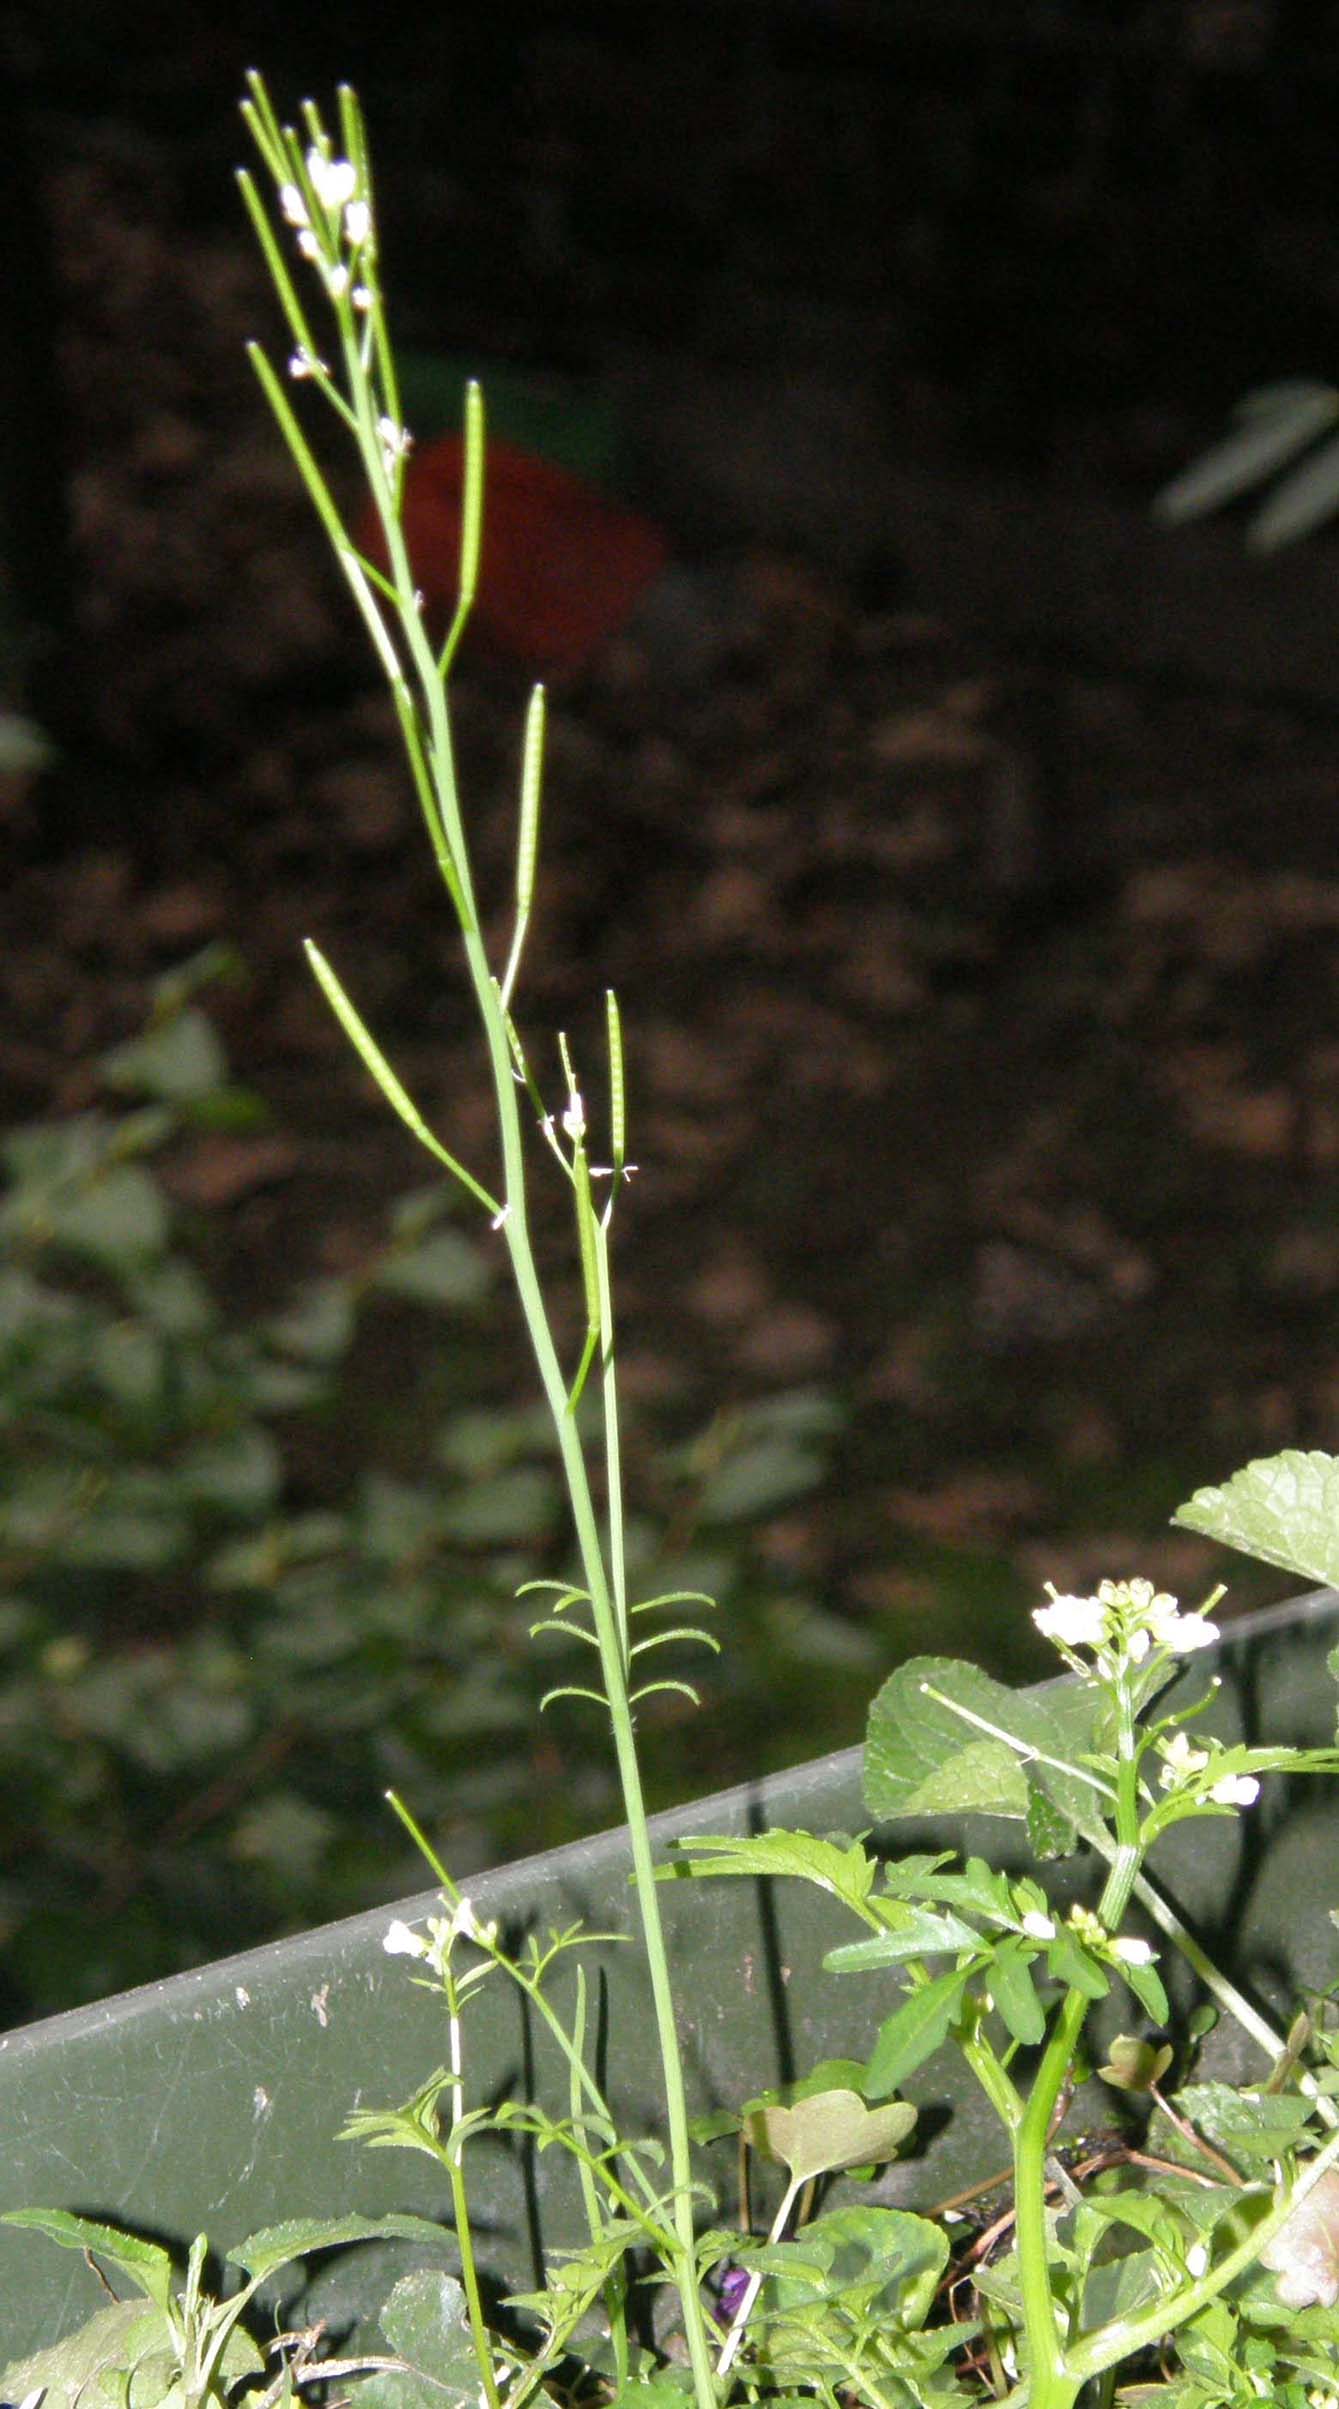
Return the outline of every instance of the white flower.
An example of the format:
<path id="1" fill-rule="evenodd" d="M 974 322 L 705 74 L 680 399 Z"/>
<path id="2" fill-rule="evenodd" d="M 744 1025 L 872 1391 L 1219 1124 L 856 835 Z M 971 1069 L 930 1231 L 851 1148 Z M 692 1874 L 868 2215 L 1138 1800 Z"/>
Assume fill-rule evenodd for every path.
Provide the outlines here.
<path id="1" fill-rule="evenodd" d="M 309 222 L 306 205 L 299 188 L 290 183 L 279 187 L 278 199 L 280 210 L 287 222 L 296 227 L 306 227 Z"/>
<path id="2" fill-rule="evenodd" d="M 451 1920 L 451 1929 L 453 1936 L 458 1934 L 474 1941 L 479 1940 L 481 1928 L 475 1916 L 471 1900 L 462 1894 L 453 1910 Z"/>
<path id="3" fill-rule="evenodd" d="M 304 347 L 299 347 L 292 355 L 287 366 L 290 377 L 296 380 L 328 375 L 328 369 L 322 361 Z"/>
<path id="4" fill-rule="evenodd" d="M 350 272 L 347 266 L 340 264 L 331 264 L 324 271 L 327 290 L 332 299 L 338 299 L 347 292 L 350 282 Z"/>
<path id="5" fill-rule="evenodd" d="M 427 1957 L 429 1944 L 403 1919 L 396 1918 L 392 1921 L 383 1938 L 382 1947 L 389 1954 L 402 1954 L 420 1958 Z"/>
<path id="6" fill-rule="evenodd" d="M 310 227 L 306 227 L 297 236 L 297 247 L 302 256 L 313 261 L 319 261 L 322 256 L 320 243 Z"/>
<path id="7" fill-rule="evenodd" d="M 1259 1793 L 1259 1780 L 1249 1775 L 1226 1775 L 1213 1785 L 1209 1792 L 1210 1799 L 1217 1804 L 1248 1806 L 1254 1803 Z"/>
<path id="8" fill-rule="evenodd" d="M 315 145 L 308 150 L 306 164 L 313 189 L 322 206 L 333 215 L 341 211 L 353 198 L 357 189 L 357 170 L 348 160 L 327 158 Z"/>
<path id="9" fill-rule="evenodd" d="M 1056 1927 L 1052 1918 L 1040 1911 L 1035 1909 L 1026 1911 L 1021 1920 L 1021 1931 L 1033 1939 L 1048 1941 L 1055 1937 Z"/>
<path id="10" fill-rule="evenodd" d="M 399 425 L 386 414 L 377 421 L 377 435 L 382 447 L 383 465 L 388 478 L 393 476 L 398 461 L 407 455 L 412 446 L 412 437 L 407 429 Z"/>
<path id="11" fill-rule="evenodd" d="M 349 297 L 354 309 L 364 313 L 370 312 L 373 306 L 373 294 L 367 286 L 361 283 L 354 286 Z"/>
<path id="12" fill-rule="evenodd" d="M 1197 2242 L 1187 2251 L 1185 2264 L 1188 2274 L 1193 2278 L 1197 2279 L 1206 2273 L 1209 2265 L 1209 2250 L 1205 2243 Z"/>
<path id="13" fill-rule="evenodd" d="M 372 223 L 370 206 L 364 198 L 349 201 L 344 213 L 345 238 L 354 250 L 361 248 L 369 239 Z"/>
<path id="14" fill-rule="evenodd" d="M 585 1136 L 586 1123 L 583 1099 L 577 1090 L 573 1089 L 562 1117 L 562 1127 L 569 1140 L 578 1145 Z"/>
<path id="15" fill-rule="evenodd" d="M 1061 1595 L 1050 1589 L 1051 1604 L 1034 1611 L 1033 1620 L 1041 1634 L 1063 1647 L 1099 1647 L 1108 1635 L 1108 1619 L 1106 1607 L 1098 1598 Z"/>
<path id="16" fill-rule="evenodd" d="M 1165 1788 L 1177 1787 L 1204 1768 L 1209 1762 L 1209 1752 L 1193 1746 L 1184 1730 L 1177 1730 L 1169 1740 L 1158 1742 L 1164 1762 L 1160 1775 L 1160 1784 Z"/>
<path id="17" fill-rule="evenodd" d="M 1173 1612 L 1154 1625 L 1153 1635 L 1156 1643 L 1175 1655 L 1186 1655 L 1216 1644 L 1220 1636 L 1218 1627 L 1201 1614 L 1181 1615 Z"/>
<path id="18" fill-rule="evenodd" d="M 1144 1966 L 1152 1963 L 1155 1954 L 1150 1944 L 1141 1938 L 1131 1937 L 1122 1937 L 1111 1940 L 1110 1953 L 1113 1958 L 1123 1963 L 1134 1966 Z"/>

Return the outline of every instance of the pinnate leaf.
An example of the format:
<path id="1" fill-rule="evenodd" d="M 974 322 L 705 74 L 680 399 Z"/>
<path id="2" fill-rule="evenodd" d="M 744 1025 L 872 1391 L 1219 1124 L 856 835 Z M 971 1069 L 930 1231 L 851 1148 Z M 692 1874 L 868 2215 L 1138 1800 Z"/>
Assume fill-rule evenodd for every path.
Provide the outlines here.
<path id="1" fill-rule="evenodd" d="M 975 1950 L 981 1945 L 978 1931 L 950 1913 L 940 1914 L 899 1901 L 880 1902 L 880 1912 L 889 1918 L 889 1929 L 861 1941 L 843 1945 L 831 1952 L 826 1962 L 832 1971 L 865 1971 L 947 1951 Z"/>
<path id="2" fill-rule="evenodd" d="M 705 1835 L 685 1837 L 681 1845 L 685 1851 L 711 1851 L 711 1857 L 683 1857 L 662 1870 L 662 1879 L 724 1875 L 781 1875 L 807 1880 L 845 1902 L 868 1920 L 866 1905 L 876 1876 L 876 1863 L 859 1842 L 819 1837 L 800 1831 L 775 1831 L 746 1837 Z"/>

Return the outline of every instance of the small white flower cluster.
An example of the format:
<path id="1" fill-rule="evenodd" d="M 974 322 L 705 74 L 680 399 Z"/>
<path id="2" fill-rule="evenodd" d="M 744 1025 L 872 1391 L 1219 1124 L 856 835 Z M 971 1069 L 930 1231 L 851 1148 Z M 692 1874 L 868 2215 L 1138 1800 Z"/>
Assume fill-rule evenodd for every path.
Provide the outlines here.
<path id="1" fill-rule="evenodd" d="M 1061 1595 L 1048 1583 L 1049 1605 L 1036 1610 L 1033 1617 L 1038 1630 L 1070 1658 L 1077 1649 L 1087 1649 L 1096 1656 L 1099 1670 L 1107 1674 L 1144 1661 L 1155 1649 L 1179 1657 L 1215 1644 L 1219 1629 L 1201 1613 L 1182 1614 L 1173 1595 L 1155 1590 L 1149 1580 L 1101 1581 L 1094 1596 Z"/>
<path id="2" fill-rule="evenodd" d="M 387 1954 L 409 1956 L 425 1963 L 440 1979 L 457 1939 L 464 1938 L 485 1949 L 490 1948 L 496 1940 L 498 1928 L 496 1921 L 480 1922 L 476 1917 L 469 1899 L 462 1895 L 448 1916 L 428 1916 L 424 1933 L 400 1918 L 393 1919 L 384 1936 L 382 1945 Z"/>
<path id="3" fill-rule="evenodd" d="M 1155 1953 L 1150 1944 L 1141 1938 L 1131 1936 L 1111 1937 L 1098 1917 L 1090 1910 L 1080 1905 L 1071 1908 L 1067 1920 L 1070 1929 L 1095 1955 L 1117 1963 L 1132 1966 L 1146 1966 L 1154 1963 Z"/>
<path id="4" fill-rule="evenodd" d="M 299 252 L 317 266 L 332 300 L 348 295 L 355 309 L 370 311 L 373 298 L 370 288 L 358 279 L 360 266 L 372 255 L 374 239 L 370 201 L 358 190 L 358 172 L 350 160 L 331 157 L 313 144 L 306 153 L 306 170 L 321 218 L 315 223 L 300 186 L 291 182 L 281 185 L 278 196 L 282 216 L 295 228 Z M 301 373 L 313 373 L 310 364 Z"/>
<path id="5" fill-rule="evenodd" d="M 1169 1790 L 1180 1788 L 1193 1781 L 1211 1764 L 1214 1751 L 1193 1746 L 1184 1730 L 1177 1730 L 1167 1740 L 1159 1740 L 1158 1745 L 1163 1762 L 1159 1778 L 1162 1787 Z M 1259 1793 L 1259 1780 L 1249 1774 L 1225 1774 L 1208 1786 L 1206 1795 L 1213 1803 L 1224 1806 L 1247 1806 L 1253 1804 Z"/>

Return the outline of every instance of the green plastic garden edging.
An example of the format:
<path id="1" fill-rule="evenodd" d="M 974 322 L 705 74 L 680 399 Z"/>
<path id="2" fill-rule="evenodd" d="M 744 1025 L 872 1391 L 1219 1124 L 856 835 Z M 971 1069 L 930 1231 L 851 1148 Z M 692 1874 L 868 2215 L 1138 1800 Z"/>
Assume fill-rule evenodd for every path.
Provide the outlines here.
<path id="1" fill-rule="evenodd" d="M 425 2157 L 337 2141 L 350 2108 L 399 2104 L 440 2064 L 446 2046 L 440 2005 L 381 1944 L 393 1913 L 412 1920 L 435 1904 L 430 1893 L 0 2036 L 0 2208 L 59 2205 L 182 2245 L 204 2230 L 218 2250 L 279 2219 L 409 2210 L 446 2218 L 445 2180 Z M 666 1904 L 696 2109 L 739 2102 L 829 2056 L 866 2054 L 883 1996 L 870 1979 L 824 1975 L 821 1955 L 851 1927 L 811 1886 L 735 1880 L 671 1885 Z M 1299 1983 L 1325 1984 L 1337 1972 L 1339 1938 L 1326 1910 L 1339 1903 L 1339 1803 L 1320 1785 L 1289 1801 L 1271 1787 L 1248 1816 L 1182 1825 L 1151 1867 L 1210 1946 L 1269 2010 L 1286 2013 Z M 1225 1735 L 1327 1744 L 1334 1736 L 1336 1693 L 1324 1660 L 1339 1638 L 1339 1593 L 1325 1590 L 1230 1626 L 1215 1660 L 1224 1682 L 1211 1722 Z M 483 1876 L 468 1886 L 477 1911 L 508 1923 L 622 1929 L 630 1915 L 625 1836 L 616 1831 Z M 559 2151 L 528 2157 L 484 2141 L 471 2155 L 488 2272 L 513 2289 L 535 2280 L 535 2247 L 577 2238 L 575 2200 Z M 922 2108 L 923 2153 L 885 2171 L 877 2196 L 922 2207 L 1000 2164 L 1000 2132 L 956 2060 L 941 2052 L 908 2086 Z M 857 1749 L 660 1817 L 656 1839 L 784 1824 L 817 1832 L 863 1830 Z M 96 2273 L 36 2234 L 0 2228 L 0 2366 L 57 2339 L 105 2304 Z M 599 2042 L 610 2094 L 647 2130 L 656 2123 L 656 2075 L 647 1992 L 635 1948 L 607 1942 L 584 1954 L 599 1967 Z M 494 1987 L 470 2028 L 473 2093 L 532 2084 L 560 2110 L 566 2091 L 544 2038 L 526 2030 L 516 2001 Z M 366 2315 L 422 2249 L 400 2243 L 350 2251 L 318 2263 L 301 2302 L 303 2317 Z M 891 1831 L 893 1849 L 959 1846 L 1017 1870 L 1027 1861 L 1020 1828 L 994 1821 L 946 1822 Z M 1210 2043 L 1212 2067 L 1238 2081 L 1257 2071 L 1250 2043 L 1226 2025 Z M 1057 1896 L 1074 1895 L 1071 1868 L 1043 1869 Z M 1196 1682 L 1211 1659 L 1199 1657 L 1181 1677 Z"/>

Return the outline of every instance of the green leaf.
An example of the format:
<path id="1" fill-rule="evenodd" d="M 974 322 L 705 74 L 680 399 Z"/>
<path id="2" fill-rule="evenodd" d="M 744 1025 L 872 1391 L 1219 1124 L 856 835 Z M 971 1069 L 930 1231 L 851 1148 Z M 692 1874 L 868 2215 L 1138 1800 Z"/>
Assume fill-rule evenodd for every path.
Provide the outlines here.
<path id="1" fill-rule="evenodd" d="M 788 2165 L 794 2178 L 801 2181 L 856 2166 L 882 2164 L 893 2156 L 916 2122 L 917 2111 L 910 2103 L 896 2102 L 871 2110 L 853 2090 L 838 2088 L 799 2099 L 792 2106 L 776 2105 L 760 2108 L 748 2119 L 747 2134 L 756 2149 Z"/>
<path id="2" fill-rule="evenodd" d="M 974 1965 L 950 1971 L 917 1988 L 881 2027 L 868 2063 L 866 2091 L 874 2099 L 901 2088 L 907 2077 L 941 2046 L 960 2010 L 967 1983 L 987 1960 L 983 1958 Z"/>
<path id="3" fill-rule="evenodd" d="M 1332 516 L 1339 505 L 1339 439 L 1330 438 L 1283 480 L 1247 529 L 1247 543 L 1250 551 L 1269 552 L 1310 533 Z"/>
<path id="4" fill-rule="evenodd" d="M 0 2399 L 20 2404 L 33 2392 L 42 2394 L 41 2409 L 162 2409 L 180 2397 L 180 2364 L 164 2309 L 143 2298 L 116 2301 L 67 2337 L 0 2371 Z M 221 2387 L 230 2388 L 262 2373 L 265 2362 L 259 2349 L 241 2327 L 233 2326 L 219 2355 L 218 2374 Z"/>
<path id="5" fill-rule="evenodd" d="M 979 1856 L 968 1857 L 960 1872 L 939 1870 L 954 1865 L 957 1852 L 947 1851 L 929 1855 L 915 1852 L 884 1866 L 884 1890 L 892 1897 L 928 1899 L 959 1907 L 980 1918 L 1010 1926 L 1017 1921 L 1012 1888 L 1005 1874 L 995 1871 Z"/>
<path id="6" fill-rule="evenodd" d="M 1339 1585 L 1339 1459 L 1322 1452 L 1290 1449 L 1270 1458 L 1254 1460 L 1222 1487 L 1201 1488 L 1172 1518 L 1175 1522 L 1268 1563 L 1327 1586 Z"/>
<path id="7" fill-rule="evenodd" d="M 482 1250 L 459 1231 L 448 1228 L 436 1230 L 409 1250 L 392 1254 L 378 1271 L 375 1284 L 378 1288 L 416 1303 L 449 1307 L 474 1307 L 485 1297 L 492 1277 L 489 1262 Z"/>
<path id="8" fill-rule="evenodd" d="M 609 2409 L 687 2409 L 692 2396 L 686 2370 L 682 2376 L 668 2370 L 633 2378 L 620 2388 Z M 786 2409 L 784 2404 L 776 2401 L 771 2409 Z M 801 2409 L 797 2402 L 792 2409 Z"/>
<path id="9" fill-rule="evenodd" d="M 354 1295 L 351 1282 L 335 1278 L 309 1283 L 291 1307 L 269 1325 L 269 1335 L 275 1345 L 304 1361 L 323 1365 L 336 1363 L 346 1354 L 353 1340 L 355 1325 Z"/>
<path id="10" fill-rule="evenodd" d="M 839 1946 L 824 1960 L 830 1970 L 842 1972 L 872 1971 L 880 1967 L 947 1951 L 979 1950 L 981 1934 L 953 1914 L 940 1914 L 898 1900 L 880 1902 L 879 1911 L 890 1918 L 888 1929 L 865 1940 Z"/>
<path id="11" fill-rule="evenodd" d="M 1266 2094 L 1238 2091 L 1227 2085 L 1212 2083 L 1184 2087 L 1174 2095 L 1173 2106 L 1194 2129 L 1233 2159 L 1271 2163 L 1297 2147 L 1312 2117 L 1309 2102 L 1293 2093 Z M 1175 2150 L 1176 2156 L 1185 2156 L 1184 2147 Z"/>
<path id="12" fill-rule="evenodd" d="M 939 2227 L 909 2211 L 856 2204 L 829 2212 L 810 2223 L 796 2239 L 767 2252 L 765 2263 L 771 2270 L 760 2304 L 763 2322 L 778 2316 L 787 2326 L 787 2357 L 801 2343 L 801 2332 L 790 2323 L 809 2306 L 830 2313 L 846 2307 L 859 2328 L 867 2331 L 874 2322 L 886 2329 L 914 2331 L 930 2313 L 949 2254 L 947 2238 Z"/>
<path id="13" fill-rule="evenodd" d="M 77 1192 L 67 1192 L 48 1199 L 47 1233 L 52 1244 L 115 1269 L 161 1253 L 168 1234 L 168 1215 L 163 1196 L 149 1175 L 137 1166 L 126 1164 L 109 1168 Z"/>
<path id="14" fill-rule="evenodd" d="M 1170 2005 L 1160 1976 L 1154 1964 L 1137 1964 L 1121 1959 L 1118 1963 L 1121 1978 L 1148 2015 L 1154 2026 L 1165 2027 L 1170 2021 Z"/>
<path id="15" fill-rule="evenodd" d="M 1140 2037 L 1121 2034 L 1115 2037 L 1110 2045 L 1107 2062 L 1098 2069 L 1100 2079 L 1120 2089 L 1135 2093 L 1147 2093 L 1152 2085 L 1159 2083 L 1173 2062 L 1174 2050 L 1170 2043 L 1156 2044 Z"/>
<path id="16" fill-rule="evenodd" d="M 864 1767 L 864 1797 L 871 1814 L 880 1819 L 978 1813 L 1026 1819 L 1034 1786 L 1081 1831 L 1093 1831 L 1101 1822 L 1092 1786 L 1079 1769 L 1079 1760 L 1092 1749 L 1094 1721 L 1102 1705 L 1098 1691 L 1085 1685 L 1056 1683 L 1040 1698 L 1012 1691 L 970 1664 L 951 1659 L 915 1658 L 898 1668 L 877 1694 L 870 1709 Z M 1005 1737 L 980 1732 L 982 1722 Z M 1038 1752 L 1057 1763 L 1039 1763 Z"/>
<path id="17" fill-rule="evenodd" d="M 255 2232 L 228 2253 L 228 2263 L 241 2267 L 252 2280 L 262 2280 L 278 2268 L 314 2252 L 376 2240 L 404 2240 L 430 2244 L 439 2251 L 447 2247 L 450 2239 L 443 2228 L 424 2218 L 398 2214 L 376 2219 L 351 2214 L 341 2219 L 294 2219 Z"/>
<path id="18" fill-rule="evenodd" d="M 1075 1852 L 1078 1836 L 1076 1824 L 1056 1806 L 1038 1784 L 1030 1785 L 1027 1812 L 1027 1834 L 1030 1855 L 1039 1863 L 1067 1857 Z"/>
<path id="19" fill-rule="evenodd" d="M 279 1500 L 284 1472 L 278 1447 L 271 1435 L 257 1424 L 242 1425 L 198 1445 L 182 1455 L 174 1470 L 174 1483 L 185 1498 L 213 1511 L 249 1519 L 270 1511 Z"/>
<path id="20" fill-rule="evenodd" d="M 679 1844 L 685 1851 L 713 1851 L 712 1858 L 681 1858 L 658 1870 L 661 1879 L 719 1876 L 784 1876 L 807 1880 L 837 1897 L 868 1921 L 867 1904 L 877 1871 L 876 1863 L 858 1841 L 846 1843 L 801 1832 L 776 1831 L 747 1837 L 701 1835 L 684 1837 Z"/>
<path id="21" fill-rule="evenodd" d="M 379 2321 L 388 2346 L 407 2363 L 405 2373 L 378 2373 L 358 2383 L 354 2399 L 365 2409 L 454 2409 L 479 2402 L 480 2369 L 470 2330 L 464 2293 L 457 2279 L 436 2269 L 417 2269 L 400 2278 L 380 2312 Z"/>
<path id="22" fill-rule="evenodd" d="M 539 1539 L 552 1528 L 558 1509 L 558 1488 L 547 1468 L 520 1464 L 489 1479 L 478 1480 L 463 1488 L 441 1516 L 443 1530 L 465 1545 L 514 1545 Z"/>
<path id="23" fill-rule="evenodd" d="M 1036 1951 L 1016 1937 L 1010 1937 L 998 1945 L 989 1969 L 988 1982 L 997 2009 L 1012 2037 L 1023 2046 L 1034 2046 L 1042 2040 L 1045 2030 L 1045 2013 L 1035 1988 L 1029 1965 Z"/>
<path id="24" fill-rule="evenodd" d="M 1070 1930 L 1062 1926 L 1047 1947 L 1048 1969 L 1057 1980 L 1094 2001 L 1106 1997 L 1110 1989 L 1110 1980 L 1105 1970 Z"/>
<path id="25" fill-rule="evenodd" d="M 102 2257 L 119 2267 L 156 2306 L 165 2309 L 173 2293 L 173 2270 L 170 2255 L 164 2248 L 137 2235 L 58 2209 L 28 2208 L 6 2212 L 0 2221 L 19 2227 L 40 2231 L 61 2247 Z"/>
<path id="26" fill-rule="evenodd" d="M 1156 515 L 1172 525 L 1202 516 L 1265 482 L 1333 424 L 1339 413 L 1339 396 L 1332 388 L 1307 380 L 1291 380 L 1252 392 L 1237 407 L 1238 429 L 1194 462 L 1157 495 L 1153 506 Z"/>
<path id="27" fill-rule="evenodd" d="M 815 1487 L 826 1471 L 826 1458 L 815 1449 L 799 1444 L 782 1433 L 759 1438 L 721 1463 L 707 1480 L 697 1507 L 700 1518 L 707 1525 L 736 1523 L 762 1518 L 795 1501 Z"/>
<path id="28" fill-rule="evenodd" d="M 102 1067 L 110 1084 L 120 1090 L 146 1093 L 172 1103 L 187 1103 L 220 1088 L 226 1081 L 227 1065 L 223 1047 L 209 1019 L 196 1007 L 181 1010 L 107 1056 Z"/>

